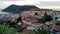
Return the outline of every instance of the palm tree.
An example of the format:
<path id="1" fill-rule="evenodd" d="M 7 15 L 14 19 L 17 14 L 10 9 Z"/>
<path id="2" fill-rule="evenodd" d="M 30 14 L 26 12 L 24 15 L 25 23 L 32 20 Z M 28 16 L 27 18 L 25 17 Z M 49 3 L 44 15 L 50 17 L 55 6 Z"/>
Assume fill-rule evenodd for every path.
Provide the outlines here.
<path id="1" fill-rule="evenodd" d="M 50 34 L 50 33 L 45 27 L 41 27 L 36 30 L 34 30 L 35 34 Z"/>

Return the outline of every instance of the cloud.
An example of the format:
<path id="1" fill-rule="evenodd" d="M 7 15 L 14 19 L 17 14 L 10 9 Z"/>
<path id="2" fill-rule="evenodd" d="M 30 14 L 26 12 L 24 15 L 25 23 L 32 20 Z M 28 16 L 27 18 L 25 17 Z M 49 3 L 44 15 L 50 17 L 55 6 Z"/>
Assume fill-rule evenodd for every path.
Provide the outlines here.
<path id="1" fill-rule="evenodd" d="M 38 0 L 0 0 L 0 9 L 3 4 L 3 7 L 7 6 L 6 7 L 12 4 L 21 5 L 31 5 L 42 6 L 60 6 L 60 1 L 50 1 L 46 2 L 48 1 Z M 4 6 L 4 4 L 5 4 L 5 5 Z"/>
<path id="2" fill-rule="evenodd" d="M 29 5 L 36 5 L 45 6 L 49 6 L 53 5 L 51 6 L 59 5 L 60 5 L 60 4 L 59 0 L 58 2 L 56 1 L 52 1 L 51 3 L 51 0 L 44 0 L 46 1 L 42 0 L 0 0 L 0 2 L 4 3 L 13 4 L 24 5 L 28 4 Z"/>
<path id="3" fill-rule="evenodd" d="M 9 2 L 5 1 L 0 3 L 2 3 L 13 4 L 22 5 L 26 5 L 26 4 L 30 5 L 34 5 L 38 3 L 40 0 L 32 0 L 34 1 L 30 0 L 14 0 L 16 1 L 10 0 Z"/>
<path id="4" fill-rule="evenodd" d="M 22 1 L 32 1 L 30 2 L 35 1 L 42 1 L 40 0 L 0 0 L 0 2 L 11 2 Z"/>
<path id="5" fill-rule="evenodd" d="M 11 2 L 20 1 L 24 1 L 22 0 L 0 0 L 0 2 Z"/>
<path id="6" fill-rule="evenodd" d="M 60 6 L 60 1 L 56 1 L 54 2 L 40 2 L 40 6 Z M 39 4 L 38 3 L 38 5 L 39 5 Z"/>
<path id="7" fill-rule="evenodd" d="M 14 0 L 16 1 L 11 0 L 7 1 L 8 0 L 1 2 L 0 3 L 0 8 L 4 8 L 12 4 L 21 5 L 33 5 L 37 4 L 40 0 L 32 0 L 34 1 L 30 0 Z"/>
<path id="8" fill-rule="evenodd" d="M 4 3 L 0 3 L 0 9 L 3 9 L 9 6 L 11 4 Z"/>
<path id="9" fill-rule="evenodd" d="M 0 0 L 0 2 L 7 2 L 18 1 L 30 1 L 30 0 L 4 0 Z M 36 0 L 37 1 L 60 1 L 58 0 Z M 32 1 L 36 1 L 35 0 L 31 0 Z"/>

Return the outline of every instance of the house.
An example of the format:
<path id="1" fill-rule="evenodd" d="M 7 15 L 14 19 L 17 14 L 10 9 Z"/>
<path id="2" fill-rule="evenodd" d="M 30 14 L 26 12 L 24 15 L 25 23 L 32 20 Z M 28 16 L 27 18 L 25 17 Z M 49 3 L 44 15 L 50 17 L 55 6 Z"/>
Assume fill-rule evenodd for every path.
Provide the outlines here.
<path id="1" fill-rule="evenodd" d="M 28 30 L 34 30 L 34 29 L 37 29 L 38 27 L 40 27 L 40 26 L 44 26 L 42 23 L 39 23 L 36 21 L 37 20 L 37 17 L 39 19 L 39 17 L 41 18 L 43 14 L 44 15 L 45 12 L 42 11 L 42 12 L 39 12 L 39 11 L 38 12 L 36 11 L 35 12 L 32 12 L 30 11 L 30 12 L 26 12 L 22 14 L 22 17 L 23 17 L 23 21 L 25 23 L 28 24 L 27 28 Z M 52 20 L 45 23 L 45 27 L 47 27 L 46 25 L 51 25 L 52 24 L 52 26 L 56 23 L 56 20 Z M 52 13 L 54 15 L 54 13 L 53 12 L 47 12 L 48 13 L 48 15 L 51 15 L 53 18 Z M 38 15 L 35 15 L 36 12 L 38 13 Z M 33 15 L 30 15 L 33 14 Z M 31 13 L 30 12 L 31 12 Z M 59 15 L 60 15 L 60 14 Z"/>
<path id="2" fill-rule="evenodd" d="M 38 23 L 37 20 L 43 17 L 45 12 L 46 11 L 27 11 L 29 12 L 24 12 L 20 15 L 22 15 L 23 24 L 24 23 L 28 24 L 27 29 L 30 30 L 34 30 L 38 28 L 39 27 L 44 26 L 43 23 Z M 56 22 L 52 21 L 54 20 L 50 21 L 49 20 L 48 24 L 52 24 Z M 46 12 L 50 15 L 52 12 Z M 38 15 L 35 15 L 36 12 Z"/>
<path id="3" fill-rule="evenodd" d="M 24 29 L 25 28 L 29 25 L 25 23 L 21 23 L 20 27 L 21 25 Z"/>
<path id="4" fill-rule="evenodd" d="M 27 26 L 26 27 L 23 25 L 26 29 L 27 27 L 27 30 L 32 30 L 36 29 L 41 26 L 43 26 L 43 24 L 38 23 L 36 17 L 34 18 L 33 16 L 29 16 L 29 15 L 25 17 L 23 17 L 22 21 L 23 21 L 22 25 L 23 23 Z M 27 17 L 28 17 L 28 18 L 27 19 Z"/>
<path id="5" fill-rule="evenodd" d="M 3 17 L 1 18 L 0 19 L 4 20 L 2 21 L 6 21 L 10 20 L 11 22 L 15 22 L 16 20 L 20 15 L 18 14 L 1 14 L 1 16 L 0 17 Z"/>
<path id="6" fill-rule="evenodd" d="M 54 20 L 60 21 L 60 11 L 54 11 L 53 13 L 52 11 L 52 16 Z"/>
<path id="7" fill-rule="evenodd" d="M 52 30 L 57 32 L 60 31 L 60 26 L 56 25 L 52 27 Z"/>
<path id="8" fill-rule="evenodd" d="M 46 25 L 55 24 L 57 22 L 54 20 L 50 20 L 52 21 L 49 21 L 45 23 Z"/>
<path id="9" fill-rule="evenodd" d="M 25 25 L 23 25 L 26 29 L 27 27 L 27 30 L 34 30 L 38 28 L 39 27 L 43 26 L 43 24 L 35 22 L 30 22 L 32 21 L 27 22 L 25 19 L 22 24 L 24 23 Z M 26 25 L 26 27 L 24 26 Z"/>
<path id="10" fill-rule="evenodd" d="M 33 26 L 29 26 L 28 25 L 27 30 L 35 30 L 39 28 L 34 26 Z"/>

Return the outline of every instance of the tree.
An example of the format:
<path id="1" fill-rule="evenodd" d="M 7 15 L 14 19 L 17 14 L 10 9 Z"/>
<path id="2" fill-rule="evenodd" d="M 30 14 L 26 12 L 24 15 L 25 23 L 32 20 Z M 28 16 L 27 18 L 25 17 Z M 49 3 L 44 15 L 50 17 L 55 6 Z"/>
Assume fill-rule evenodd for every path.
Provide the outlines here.
<path id="1" fill-rule="evenodd" d="M 9 20 L 4 22 L 6 23 L 5 24 L 10 26 L 8 27 L 15 27 L 16 23 L 14 22 L 12 22 Z"/>
<path id="2" fill-rule="evenodd" d="M 41 27 L 36 30 L 34 30 L 35 34 L 50 34 L 50 33 L 45 27 Z"/>
<path id="3" fill-rule="evenodd" d="M 19 26 L 16 27 L 17 32 L 21 32 L 25 29 L 23 27 Z"/>
<path id="4" fill-rule="evenodd" d="M 45 13 L 43 17 L 45 21 L 51 21 L 52 19 L 52 17 L 45 12 Z"/>
<path id="5" fill-rule="evenodd" d="M 24 28 L 19 25 L 16 24 L 18 23 L 12 22 L 9 20 L 5 22 L 7 23 L 6 24 L 4 24 L 8 26 L 9 24 L 10 29 L 12 27 L 16 29 L 18 33 L 19 32 L 23 31 Z"/>
<path id="6" fill-rule="evenodd" d="M 9 28 L 9 26 L 4 25 L 6 24 L 1 24 L 3 25 L 0 25 L 0 34 L 17 34 L 17 30 L 14 28 L 13 27 Z"/>
<path id="7" fill-rule="evenodd" d="M 45 13 L 43 17 L 44 18 L 38 19 L 39 24 L 40 23 L 45 23 L 47 18 L 47 13 Z"/>
<path id="8" fill-rule="evenodd" d="M 20 20 L 22 23 L 22 17 L 21 16 L 17 18 L 17 24 Z"/>
<path id="9" fill-rule="evenodd" d="M 55 20 L 59 19 L 57 18 L 59 17 L 55 17 Z"/>
<path id="10" fill-rule="evenodd" d="M 43 17 L 44 18 L 38 19 L 39 24 L 40 23 L 44 23 L 48 21 L 51 21 L 52 19 L 52 17 L 46 13 L 45 13 Z"/>
<path id="11" fill-rule="evenodd" d="M 41 23 L 45 23 L 45 20 L 43 19 L 38 19 L 38 22 Z"/>
<path id="12" fill-rule="evenodd" d="M 55 24 L 60 26 L 60 21 L 56 22 Z"/>

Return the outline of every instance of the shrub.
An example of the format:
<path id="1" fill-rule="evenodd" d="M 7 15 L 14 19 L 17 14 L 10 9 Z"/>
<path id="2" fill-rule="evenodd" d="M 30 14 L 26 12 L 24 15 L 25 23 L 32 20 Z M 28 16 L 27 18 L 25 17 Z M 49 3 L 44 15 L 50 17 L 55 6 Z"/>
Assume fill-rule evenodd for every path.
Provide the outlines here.
<path id="1" fill-rule="evenodd" d="M 44 20 L 47 21 L 51 21 L 52 20 L 52 16 L 51 16 L 46 13 L 45 13 L 43 17 Z"/>
<path id="2" fill-rule="evenodd" d="M 41 23 L 45 23 L 45 20 L 43 19 L 38 19 L 38 22 Z"/>
<path id="3" fill-rule="evenodd" d="M 40 27 L 36 30 L 34 30 L 35 34 L 50 34 L 50 32 L 44 27 Z"/>
<path id="4" fill-rule="evenodd" d="M 1 25 L 0 26 L 0 34 L 17 34 L 16 28 L 15 30 L 13 27 L 9 28 L 10 27 L 3 24 Z"/>
<path id="5" fill-rule="evenodd" d="M 16 27 L 17 32 L 21 32 L 25 29 L 23 27 L 19 26 Z"/>
<path id="6" fill-rule="evenodd" d="M 57 24 L 55 25 L 60 25 L 60 21 L 59 21 L 55 23 Z"/>
<path id="7" fill-rule="evenodd" d="M 45 23 L 45 22 L 53 20 L 51 16 L 46 13 L 45 13 L 43 17 L 44 18 L 38 19 L 39 24 L 40 23 Z"/>

